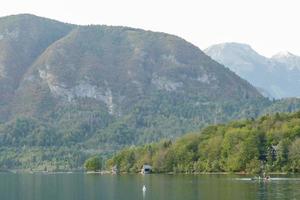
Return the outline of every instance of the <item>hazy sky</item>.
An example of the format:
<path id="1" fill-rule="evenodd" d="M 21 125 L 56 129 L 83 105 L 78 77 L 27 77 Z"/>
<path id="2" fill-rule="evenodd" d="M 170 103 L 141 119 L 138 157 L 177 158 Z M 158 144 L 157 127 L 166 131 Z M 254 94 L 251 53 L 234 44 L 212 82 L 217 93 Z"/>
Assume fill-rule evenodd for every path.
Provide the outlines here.
<path id="1" fill-rule="evenodd" d="M 240 42 L 249 44 L 260 53 L 266 56 L 270 56 L 280 51 L 288 51 L 300 55 L 300 0 L 181 0 L 106 0 L 108 1 L 100 0 L 1 0 L 0 16 L 23 13 L 28 13 L 77 24 L 96 24 L 119 25 L 128 26 L 150 30 L 171 33 L 182 37 L 203 49 L 212 44 L 224 42 Z"/>

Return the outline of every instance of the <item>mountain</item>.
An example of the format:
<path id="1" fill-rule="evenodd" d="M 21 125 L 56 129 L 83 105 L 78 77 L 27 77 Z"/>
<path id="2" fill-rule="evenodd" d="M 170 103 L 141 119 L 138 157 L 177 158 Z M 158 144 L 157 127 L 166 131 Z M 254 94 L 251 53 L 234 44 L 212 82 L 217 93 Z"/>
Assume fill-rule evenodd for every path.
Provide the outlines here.
<path id="1" fill-rule="evenodd" d="M 48 47 L 38 58 L 25 76 L 17 93 L 19 100 L 30 99 L 28 105 L 35 106 L 40 102 L 32 101 L 32 95 L 28 90 L 39 87 L 49 91 L 44 94 L 55 98 L 55 103 L 62 102 L 67 103 L 76 102 L 80 99 L 88 98 L 103 103 L 106 110 L 111 116 L 123 116 L 129 113 L 138 103 L 158 94 L 178 96 L 178 102 L 182 98 L 194 98 L 206 102 L 205 98 L 223 101 L 231 100 L 236 101 L 261 98 L 259 94 L 252 86 L 229 71 L 208 57 L 196 47 L 177 37 L 165 34 L 120 27 L 91 26 L 75 28 L 67 35 Z M 31 108 L 24 112 L 32 112 Z M 38 112 L 32 114 L 42 115 Z M 17 108 L 18 112 L 22 108 Z"/>
<path id="2" fill-rule="evenodd" d="M 287 66 L 289 70 L 293 71 L 293 70 L 297 71 L 300 70 L 300 57 L 293 54 L 289 52 L 279 52 L 279 53 L 274 55 L 271 59 L 276 62 L 280 63 Z"/>
<path id="3" fill-rule="evenodd" d="M 123 27 L 91 26 L 75 28 L 63 37 L 49 46 L 35 61 L 24 76 L 13 101 L 11 111 L 13 116 L 26 116 L 55 121 L 54 125 L 60 132 L 65 127 L 62 135 L 69 135 L 63 141 L 78 143 L 93 137 L 90 141 L 101 148 L 107 144 L 113 144 L 115 148 L 124 144 L 133 144 L 156 140 L 162 137 L 175 137 L 191 130 L 200 128 L 204 123 L 220 122 L 234 118 L 253 116 L 258 112 L 252 102 L 265 102 L 264 98 L 248 83 L 204 54 L 200 49 L 178 37 L 162 33 L 158 33 Z M 193 123 L 188 122 L 193 118 Z"/>
<path id="4" fill-rule="evenodd" d="M 16 15 L 7 17 L 0 18 L 0 120 L 7 120 L 10 113 L 10 107 L 6 107 L 8 103 L 13 100 L 15 92 L 16 92 L 24 75 L 30 68 L 30 67 L 45 49 L 51 44 L 65 35 L 71 30 L 72 26 L 51 20 L 30 15 Z"/>
<path id="5" fill-rule="evenodd" d="M 237 43 L 224 43 L 220 44 L 214 45 L 204 50 L 205 53 L 215 60 L 221 63 L 258 88 L 265 96 L 270 97 L 270 96 L 277 99 L 288 97 L 300 97 L 300 66 L 299 57 L 289 53 L 279 53 L 271 58 L 267 58 L 258 54 L 249 45 Z"/>
<path id="6" fill-rule="evenodd" d="M 101 152 L 107 154 L 123 147 L 157 141 L 163 138 L 175 138 L 187 132 L 194 131 L 213 123 L 221 123 L 234 119 L 255 117 L 274 103 L 263 97 L 254 87 L 231 71 L 210 58 L 194 45 L 174 35 L 124 27 L 103 26 L 98 25 L 88 26 L 77 26 L 26 14 L 0 18 L 0 64 L 1 68 L 0 127 L 0 168 L 16 168 L 58 170 L 74 169 L 80 167 L 87 155 Z M 282 110 L 287 110 L 288 104 L 281 104 Z M 277 110 L 275 105 L 271 110 Z M 297 109 L 297 106 L 289 110 Z"/>

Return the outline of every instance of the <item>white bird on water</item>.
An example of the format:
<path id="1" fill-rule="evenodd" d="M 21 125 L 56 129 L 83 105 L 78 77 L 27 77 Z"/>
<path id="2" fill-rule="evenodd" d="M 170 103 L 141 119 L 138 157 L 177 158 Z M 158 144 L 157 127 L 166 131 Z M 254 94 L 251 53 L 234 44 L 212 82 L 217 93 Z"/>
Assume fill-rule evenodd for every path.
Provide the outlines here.
<path id="1" fill-rule="evenodd" d="M 142 189 L 144 193 L 145 191 L 146 193 L 146 186 L 144 184 Z"/>

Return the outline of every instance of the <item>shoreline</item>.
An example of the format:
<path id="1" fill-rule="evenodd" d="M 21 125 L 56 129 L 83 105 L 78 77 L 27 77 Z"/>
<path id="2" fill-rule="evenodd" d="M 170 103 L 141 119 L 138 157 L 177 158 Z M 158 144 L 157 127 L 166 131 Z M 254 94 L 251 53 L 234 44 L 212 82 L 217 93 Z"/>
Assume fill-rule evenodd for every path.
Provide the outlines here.
<path id="1" fill-rule="evenodd" d="M 120 172 L 116 174 L 111 172 L 111 171 L 106 170 L 100 171 L 89 171 L 79 170 L 59 171 L 51 171 L 31 170 L 24 170 L 20 169 L 2 170 L 4 169 L 0 170 L 0 173 L 12 173 L 17 174 L 15 173 L 34 174 L 63 174 L 80 173 L 84 174 L 105 175 L 109 174 L 114 175 L 135 174 L 137 175 L 142 173 L 139 172 Z M 240 176 L 258 175 L 244 172 L 203 172 L 185 173 L 165 172 L 159 173 L 153 172 L 149 174 L 158 175 L 208 175 L 242 175 Z M 268 172 L 269 175 L 287 175 L 300 174 L 300 173 L 286 172 Z"/>

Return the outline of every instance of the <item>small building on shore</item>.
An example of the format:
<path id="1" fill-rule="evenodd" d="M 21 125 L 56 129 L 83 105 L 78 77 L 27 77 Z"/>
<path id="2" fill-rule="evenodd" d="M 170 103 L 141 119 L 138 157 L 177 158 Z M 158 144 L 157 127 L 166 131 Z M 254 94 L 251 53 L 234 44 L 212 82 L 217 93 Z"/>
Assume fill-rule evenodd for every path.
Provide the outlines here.
<path id="1" fill-rule="evenodd" d="M 142 170 L 141 168 L 141 173 L 144 174 L 150 174 L 152 171 L 152 166 L 148 165 L 143 165 Z"/>

